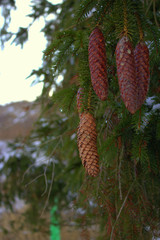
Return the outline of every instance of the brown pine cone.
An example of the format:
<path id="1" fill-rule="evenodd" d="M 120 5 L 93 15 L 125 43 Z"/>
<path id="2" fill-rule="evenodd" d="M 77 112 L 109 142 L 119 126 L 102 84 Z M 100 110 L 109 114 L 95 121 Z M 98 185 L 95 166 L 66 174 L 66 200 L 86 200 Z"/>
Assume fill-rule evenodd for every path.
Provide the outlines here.
<path id="1" fill-rule="evenodd" d="M 80 157 L 82 161 L 82 163 L 86 170 L 89 175 L 95 177 L 99 174 L 99 163 L 98 165 L 99 158 L 97 150 L 97 138 L 96 125 L 95 120 L 91 114 L 87 112 L 83 112 L 85 113 L 81 114 L 79 128 L 78 126 L 77 139 Z"/>
<path id="2" fill-rule="evenodd" d="M 146 98 L 149 87 L 150 78 L 149 65 L 149 52 L 148 48 L 145 44 L 144 42 L 139 42 L 136 47 L 134 51 L 135 65 L 136 70 L 136 74 L 138 93 L 138 97 L 137 108 L 139 109 L 144 102 Z"/>
<path id="3" fill-rule="evenodd" d="M 104 37 L 101 31 L 97 26 L 92 32 L 89 38 L 89 45 L 88 49 L 89 57 L 89 65 L 91 76 L 92 85 L 95 92 L 99 98 L 103 101 L 107 99 L 108 89 L 108 85 L 106 61 L 106 55 L 105 42 Z"/>
<path id="4" fill-rule="evenodd" d="M 120 90 L 122 99 L 124 102 L 127 109 L 133 114 L 136 112 L 137 108 L 137 85 L 135 68 L 134 55 L 132 46 L 128 38 L 129 37 L 123 36 L 119 41 L 116 48 L 116 56 L 117 72 Z"/>

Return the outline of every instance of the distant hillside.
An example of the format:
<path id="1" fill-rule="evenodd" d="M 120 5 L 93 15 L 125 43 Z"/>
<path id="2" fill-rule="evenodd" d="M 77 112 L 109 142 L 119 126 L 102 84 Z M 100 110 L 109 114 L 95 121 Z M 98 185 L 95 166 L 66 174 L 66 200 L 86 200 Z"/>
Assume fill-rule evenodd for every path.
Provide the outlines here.
<path id="1" fill-rule="evenodd" d="M 21 102 L 11 103 L 4 106 L 0 106 L 0 140 L 10 140 L 14 139 L 18 137 L 24 137 L 28 135 L 32 129 L 35 121 L 36 121 L 39 115 L 40 111 L 40 106 L 33 103 L 31 102 L 23 101 Z"/>

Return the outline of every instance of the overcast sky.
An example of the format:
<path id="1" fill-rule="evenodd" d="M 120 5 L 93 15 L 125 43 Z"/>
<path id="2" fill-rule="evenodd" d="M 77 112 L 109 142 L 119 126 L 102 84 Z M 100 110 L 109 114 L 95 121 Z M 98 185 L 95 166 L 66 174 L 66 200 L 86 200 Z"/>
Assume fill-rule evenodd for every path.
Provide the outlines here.
<path id="1" fill-rule="evenodd" d="M 0 105 L 3 105 L 12 102 L 25 100 L 32 101 L 39 95 L 40 95 L 42 86 L 41 83 L 31 87 L 31 84 L 35 77 L 33 77 L 26 79 L 30 74 L 33 69 L 37 69 L 41 66 L 42 62 L 43 51 L 46 45 L 46 41 L 43 34 L 39 31 L 43 28 L 44 24 L 43 18 L 41 18 L 34 23 L 29 32 L 29 40 L 24 46 L 22 50 L 20 46 L 16 46 L 10 42 L 6 43 L 4 51 L 0 50 Z M 16 0 L 17 9 L 16 11 L 12 11 L 11 16 L 12 21 L 11 22 L 10 31 L 17 32 L 19 27 L 27 27 L 30 22 L 31 22 L 31 18 L 25 16 L 30 13 L 31 9 L 29 5 L 30 0 Z M 48 0 L 54 4 L 62 2 L 61 0 Z"/>

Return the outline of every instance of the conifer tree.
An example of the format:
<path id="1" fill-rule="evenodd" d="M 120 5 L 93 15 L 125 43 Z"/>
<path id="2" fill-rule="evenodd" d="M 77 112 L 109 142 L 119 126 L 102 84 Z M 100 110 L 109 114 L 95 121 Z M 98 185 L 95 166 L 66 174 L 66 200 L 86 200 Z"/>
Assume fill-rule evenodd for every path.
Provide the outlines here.
<path id="1" fill-rule="evenodd" d="M 44 75 L 44 82 L 42 94 L 37 101 L 41 103 L 42 113 L 31 139 L 38 139 L 41 143 L 41 150 L 45 152 L 46 157 L 50 156 L 54 164 L 54 179 L 48 203 L 49 208 L 52 204 L 52 198 L 57 197 L 61 209 L 73 201 L 75 209 L 80 207 L 85 213 L 85 227 L 97 224 L 99 228 L 99 239 L 113 240 L 124 239 L 138 240 L 143 239 L 150 239 L 158 237 L 160 213 L 159 203 L 160 199 L 160 99 L 160 84 L 159 80 L 160 72 L 160 17 L 159 13 L 160 5 L 159 1 L 135 0 L 84 0 L 80 1 L 64 0 L 62 4 L 55 5 L 47 1 L 41 0 L 38 5 L 33 1 L 31 17 L 35 20 L 39 16 L 55 13 L 58 19 L 48 21 L 42 30 L 47 38 L 48 44 L 44 54 L 43 67 L 30 73 L 40 79 Z M 89 37 L 96 27 L 102 32 L 105 43 L 106 56 L 100 53 L 103 48 L 99 40 L 95 38 L 91 41 L 99 41 L 94 50 L 89 50 Z M 107 85 L 107 98 L 101 100 L 97 95 L 101 95 L 100 90 Z M 57 84 L 57 79 L 60 74 L 64 76 L 61 84 Z M 48 93 L 54 88 L 52 96 Z M 16 43 L 20 37 L 17 33 Z M 51 179 L 53 173 L 49 168 Z M 77 225 L 81 223 L 77 217 Z M 78 127 L 78 141 L 76 137 Z M 91 82 L 94 77 L 94 84 Z"/>

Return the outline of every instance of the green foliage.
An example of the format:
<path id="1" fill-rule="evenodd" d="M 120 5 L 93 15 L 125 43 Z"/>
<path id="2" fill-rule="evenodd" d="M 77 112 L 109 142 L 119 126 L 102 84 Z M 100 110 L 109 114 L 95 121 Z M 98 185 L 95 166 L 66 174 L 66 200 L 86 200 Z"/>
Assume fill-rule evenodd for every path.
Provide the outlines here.
<path id="1" fill-rule="evenodd" d="M 69 86 L 71 87 L 66 89 L 65 88 L 60 90 L 53 94 L 53 99 L 52 97 L 54 104 L 58 104 L 58 106 L 62 112 L 64 112 L 68 113 L 74 111 L 75 107 L 75 100 L 77 91 L 77 87 L 72 85 L 73 86 Z"/>
<path id="2" fill-rule="evenodd" d="M 1 13 L 4 20 L 3 25 L 1 25 L 1 29 L 0 30 L 1 34 L 0 39 L 1 48 L 3 48 L 6 41 L 9 41 L 13 34 L 14 33 L 8 32 L 8 30 L 11 20 L 11 10 L 16 8 L 15 4 L 15 0 L 8 0 L 4 1 L 4 0 L 0 2 Z"/>
<path id="3" fill-rule="evenodd" d="M 19 45 L 20 44 L 23 48 L 23 44 L 28 40 L 28 32 L 27 28 L 24 28 L 20 27 L 18 33 L 17 31 L 16 36 L 13 40 L 12 43 L 15 43 L 15 45 Z"/>
<path id="4" fill-rule="evenodd" d="M 92 0 L 85 0 L 81 1 L 80 5 L 76 12 L 75 19 L 75 20 L 77 23 L 82 22 L 87 19 L 89 15 L 92 11 L 95 5 L 96 1 Z"/>

